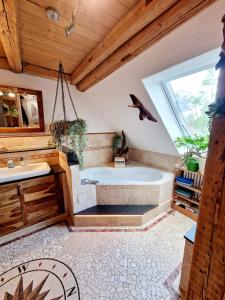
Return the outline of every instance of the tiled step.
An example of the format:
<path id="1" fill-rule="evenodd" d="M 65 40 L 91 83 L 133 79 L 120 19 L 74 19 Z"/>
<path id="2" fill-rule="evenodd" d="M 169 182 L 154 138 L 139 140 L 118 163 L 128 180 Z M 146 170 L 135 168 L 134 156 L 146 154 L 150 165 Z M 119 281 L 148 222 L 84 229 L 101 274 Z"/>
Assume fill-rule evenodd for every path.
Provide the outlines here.
<path id="1" fill-rule="evenodd" d="M 96 205 L 78 213 L 75 215 L 142 215 L 146 213 L 156 207 L 156 205 Z"/>
<path id="2" fill-rule="evenodd" d="M 168 201 L 159 206 L 151 205 L 98 205 L 85 210 L 74 215 L 74 220 L 75 226 L 140 226 L 146 223 L 161 213 L 165 210 L 171 207 L 171 201 Z"/>

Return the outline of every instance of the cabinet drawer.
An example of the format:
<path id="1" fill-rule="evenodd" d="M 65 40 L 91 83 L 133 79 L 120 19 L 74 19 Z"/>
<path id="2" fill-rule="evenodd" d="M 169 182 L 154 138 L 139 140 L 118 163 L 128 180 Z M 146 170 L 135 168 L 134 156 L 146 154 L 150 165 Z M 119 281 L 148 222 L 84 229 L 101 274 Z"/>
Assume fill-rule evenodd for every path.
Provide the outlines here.
<path id="1" fill-rule="evenodd" d="M 44 198 L 53 196 L 54 197 L 56 193 L 56 189 L 55 180 L 54 176 L 48 176 L 40 178 L 25 181 L 21 182 L 21 191 L 23 194 L 25 205 L 31 205 L 35 203 L 35 201 L 39 202 L 38 201 L 43 199 Z"/>
<path id="2" fill-rule="evenodd" d="M 58 190 L 56 186 L 55 177 L 50 175 L 45 177 L 29 180 L 21 182 L 21 195 L 23 199 L 23 205 L 24 213 L 26 217 L 26 224 L 31 224 L 43 221 L 60 213 L 60 211 L 57 199 L 58 199 L 57 194 L 57 190 Z"/>
<path id="3" fill-rule="evenodd" d="M 5 184 L 1 186 L 0 187 L 0 196 L 1 194 L 0 201 L 0 233 L 10 232 L 23 226 L 22 209 L 21 211 L 20 198 L 18 189 L 18 185 L 19 184 L 16 183 L 12 184 Z"/>

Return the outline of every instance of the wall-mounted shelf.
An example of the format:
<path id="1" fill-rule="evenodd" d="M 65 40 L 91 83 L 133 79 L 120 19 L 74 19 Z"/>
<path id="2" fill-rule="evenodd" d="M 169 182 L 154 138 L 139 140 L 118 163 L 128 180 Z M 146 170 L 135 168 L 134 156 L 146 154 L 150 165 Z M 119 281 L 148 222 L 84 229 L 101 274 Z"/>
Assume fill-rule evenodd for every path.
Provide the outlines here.
<path id="1" fill-rule="evenodd" d="M 203 175 L 199 172 L 192 172 L 183 167 L 182 167 L 177 170 L 176 175 L 177 176 L 181 176 L 189 179 L 193 179 L 193 185 L 183 184 L 185 183 L 175 181 L 174 184 L 174 194 L 173 207 L 174 209 L 196 221 L 197 221 L 198 212 L 200 204 L 201 190 L 201 188 L 203 180 Z M 186 196 L 184 192 L 184 196 L 179 192 L 178 194 L 176 191 L 177 189 L 182 190 L 186 192 L 192 193 L 191 197 Z"/>
<path id="2" fill-rule="evenodd" d="M 192 191 L 197 193 L 201 193 L 201 188 L 193 186 L 183 184 L 179 182 L 180 183 L 176 182 L 174 183 L 178 186 L 180 186 L 184 188 Z"/>
<path id="3" fill-rule="evenodd" d="M 179 206 L 174 203 L 173 204 L 173 208 L 177 211 L 181 213 L 194 220 L 195 221 L 197 221 L 197 215 L 188 210 L 183 208 Z"/>
<path id="4" fill-rule="evenodd" d="M 192 198 L 188 198 L 184 196 L 180 195 L 179 195 L 175 193 L 175 195 L 174 199 L 179 199 L 180 198 L 188 202 L 190 202 L 198 206 L 200 205 L 200 203 L 198 199 Z"/>

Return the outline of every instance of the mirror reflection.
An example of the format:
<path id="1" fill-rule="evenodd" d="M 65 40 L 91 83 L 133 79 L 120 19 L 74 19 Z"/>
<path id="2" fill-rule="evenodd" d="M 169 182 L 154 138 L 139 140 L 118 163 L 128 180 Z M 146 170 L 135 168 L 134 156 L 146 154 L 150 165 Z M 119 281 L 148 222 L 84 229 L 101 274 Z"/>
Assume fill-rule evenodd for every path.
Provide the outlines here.
<path id="1" fill-rule="evenodd" d="M 0 87 L 0 127 L 15 128 L 19 127 L 26 128 L 40 128 L 40 124 L 38 106 L 38 95 L 35 91 L 31 92 L 30 90 L 15 88 L 4 87 Z"/>

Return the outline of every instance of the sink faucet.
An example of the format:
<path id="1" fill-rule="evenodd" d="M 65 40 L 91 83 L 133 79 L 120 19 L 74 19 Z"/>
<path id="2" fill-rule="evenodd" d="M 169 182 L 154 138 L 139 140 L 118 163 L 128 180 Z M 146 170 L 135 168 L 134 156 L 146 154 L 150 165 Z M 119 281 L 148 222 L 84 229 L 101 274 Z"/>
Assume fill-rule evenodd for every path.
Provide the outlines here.
<path id="1" fill-rule="evenodd" d="M 15 166 L 14 161 L 12 160 L 8 160 L 7 163 L 7 167 L 10 168 L 14 168 Z"/>

